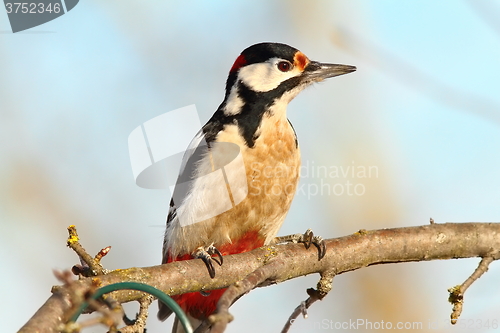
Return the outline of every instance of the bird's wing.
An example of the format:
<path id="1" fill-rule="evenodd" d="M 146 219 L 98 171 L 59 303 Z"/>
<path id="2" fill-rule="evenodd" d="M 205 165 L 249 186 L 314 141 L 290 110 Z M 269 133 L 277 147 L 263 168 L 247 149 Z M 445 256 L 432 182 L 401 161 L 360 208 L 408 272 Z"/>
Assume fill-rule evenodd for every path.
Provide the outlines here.
<path id="1" fill-rule="evenodd" d="M 198 163 L 203 157 L 201 151 L 203 148 L 208 149 L 205 139 L 204 131 L 201 129 L 195 136 L 190 143 L 183 156 L 176 186 L 185 179 L 194 177 L 195 172 L 195 168 Z M 183 202 L 174 202 L 174 196 L 172 196 L 166 222 L 167 228 L 177 217 L 177 205 L 181 205 Z M 162 263 L 166 263 L 167 259 L 167 241 L 167 237 L 165 237 L 163 248 L 163 258 Z M 187 186 L 192 188 L 192 183 L 188 183 Z M 190 191 L 190 188 L 186 189 Z"/>
<path id="2" fill-rule="evenodd" d="M 193 140 L 185 154 L 180 172 L 174 189 L 167 220 L 163 252 L 163 262 L 167 261 L 169 253 L 177 255 L 181 252 L 186 253 L 187 249 L 184 246 L 183 233 L 179 232 L 183 227 L 195 224 L 215 217 L 231 209 L 247 196 L 248 188 L 245 167 L 239 146 L 231 142 L 222 142 L 212 141 L 209 146 L 204 139 L 204 133 L 200 131 Z"/>

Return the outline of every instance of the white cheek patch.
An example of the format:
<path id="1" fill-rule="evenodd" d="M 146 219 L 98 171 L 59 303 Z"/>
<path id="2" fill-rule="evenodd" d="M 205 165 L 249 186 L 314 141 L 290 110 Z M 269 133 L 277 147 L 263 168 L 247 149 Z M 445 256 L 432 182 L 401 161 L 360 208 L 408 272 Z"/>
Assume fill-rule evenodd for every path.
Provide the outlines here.
<path id="1" fill-rule="evenodd" d="M 273 58 L 264 63 L 258 63 L 245 66 L 240 69 L 238 75 L 238 79 L 240 80 L 251 89 L 258 92 L 266 92 L 274 89 L 279 86 L 279 84 L 288 79 L 297 76 L 301 74 L 300 69 L 294 67 L 291 71 L 285 72 L 280 71 L 277 67 L 277 64 L 281 61 L 285 60 L 277 58 Z"/>

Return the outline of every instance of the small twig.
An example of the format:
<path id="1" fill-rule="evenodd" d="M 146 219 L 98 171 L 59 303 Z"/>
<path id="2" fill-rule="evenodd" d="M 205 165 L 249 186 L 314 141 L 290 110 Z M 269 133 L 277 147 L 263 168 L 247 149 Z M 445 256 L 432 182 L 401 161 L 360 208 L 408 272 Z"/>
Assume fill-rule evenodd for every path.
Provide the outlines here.
<path id="1" fill-rule="evenodd" d="M 77 306 L 85 301 L 89 301 L 89 306 L 92 306 L 99 311 L 102 307 L 97 301 L 87 299 L 89 295 L 93 294 L 98 287 L 98 283 L 93 283 L 86 289 L 80 290 L 78 289 L 74 292 L 70 294 L 69 303 L 73 305 L 69 311 L 71 313 L 77 309 Z M 82 328 L 95 325 L 103 322 L 102 318 L 94 318 L 82 323 L 71 322 L 59 325 L 58 332 L 66 333 L 80 332 Z M 56 293 L 65 288 L 70 289 L 78 281 L 73 278 L 72 274 L 69 270 L 61 271 L 54 270 L 53 272 L 56 278 L 64 284 L 63 286 L 54 286 L 51 292 Z M 119 303 L 117 303 L 120 307 Z"/>
<path id="2" fill-rule="evenodd" d="M 104 305 L 104 304 L 96 300 L 88 298 L 86 301 L 93 310 L 97 311 L 102 314 L 102 316 L 94 318 L 89 319 L 85 321 L 76 323 L 72 322 L 68 323 L 59 329 L 61 332 L 66 333 L 80 332 L 84 328 L 102 324 L 110 328 L 109 332 L 111 333 L 118 332 L 117 327 L 122 321 L 122 317 L 123 313 L 120 306 L 116 307 L 114 306 L 108 307 L 108 304 Z"/>
<path id="3" fill-rule="evenodd" d="M 128 326 L 121 328 L 120 331 L 122 333 L 141 333 L 145 332 L 146 321 L 148 317 L 148 309 L 155 297 L 148 295 L 139 300 L 139 304 L 140 306 L 139 311 L 136 316 L 136 319 L 131 324 L 127 323 Z"/>
<path id="4" fill-rule="evenodd" d="M 76 310 L 79 304 L 83 303 L 87 298 L 97 290 L 98 286 L 97 282 L 93 282 L 87 288 L 83 289 L 78 289 L 74 292 L 69 295 L 70 297 L 72 306 L 70 312 L 72 312 Z M 66 288 L 71 289 L 74 284 L 78 281 L 74 280 L 73 276 L 69 270 L 62 271 L 52 270 L 56 278 L 63 283 L 63 286 L 53 286 L 51 292 L 56 293 Z"/>
<path id="5" fill-rule="evenodd" d="M 234 302 L 237 299 L 244 294 L 250 291 L 268 279 L 272 280 L 272 276 L 274 275 L 276 268 L 280 265 L 280 261 L 273 261 L 266 265 L 259 268 L 245 277 L 244 279 L 233 284 L 226 290 L 218 302 L 217 307 L 217 312 L 208 317 L 208 321 L 212 326 L 211 333 L 223 333 L 228 323 L 233 320 L 233 316 L 229 313 L 228 309 Z"/>
<path id="6" fill-rule="evenodd" d="M 70 271 L 66 270 L 63 271 L 53 270 L 53 273 L 56 278 L 66 286 L 68 286 L 75 281 Z"/>
<path id="7" fill-rule="evenodd" d="M 107 255 L 111 249 L 111 246 L 108 246 L 100 250 L 97 254 L 94 259 L 97 263 L 100 263 L 100 261 L 103 257 Z"/>
<path id="8" fill-rule="evenodd" d="M 108 249 L 105 254 L 100 256 L 99 260 L 97 260 L 98 254 L 95 259 L 91 257 L 79 242 L 79 239 L 75 225 L 71 225 L 67 228 L 68 230 L 69 236 L 67 240 L 67 246 L 74 250 L 80 258 L 90 269 L 92 276 L 102 275 L 106 273 L 103 267 L 100 263 L 100 259 L 110 250 Z M 77 265 L 75 265 L 73 269 L 73 273 L 82 273 L 85 271 L 85 267 L 82 268 Z M 106 249 L 105 247 L 100 253 Z"/>
<path id="9" fill-rule="evenodd" d="M 332 282 L 335 275 L 334 271 L 328 271 L 321 274 L 321 278 L 317 285 L 317 289 L 309 288 L 307 292 L 309 296 L 306 301 L 302 301 L 300 305 L 292 312 L 281 332 L 282 333 L 287 333 L 298 316 L 302 314 L 304 318 L 307 318 L 307 309 L 315 302 L 322 299 L 331 291 L 332 287 Z"/>
<path id="10" fill-rule="evenodd" d="M 448 289 L 449 294 L 449 302 L 453 304 L 452 312 L 450 317 L 451 319 L 451 324 L 456 324 L 457 321 L 462 312 L 463 300 L 465 291 L 479 278 L 488 271 L 488 267 L 496 258 L 489 256 L 487 257 L 483 257 L 481 261 L 476 269 L 463 284 Z"/>
<path id="11" fill-rule="evenodd" d="M 106 326 L 110 328 L 110 331 L 117 331 L 117 327 L 122 323 L 123 312 L 121 311 L 121 307 L 109 307 L 108 304 L 103 305 L 103 303 L 93 299 L 87 299 L 88 305 L 103 316 L 99 318 L 99 322 Z"/>

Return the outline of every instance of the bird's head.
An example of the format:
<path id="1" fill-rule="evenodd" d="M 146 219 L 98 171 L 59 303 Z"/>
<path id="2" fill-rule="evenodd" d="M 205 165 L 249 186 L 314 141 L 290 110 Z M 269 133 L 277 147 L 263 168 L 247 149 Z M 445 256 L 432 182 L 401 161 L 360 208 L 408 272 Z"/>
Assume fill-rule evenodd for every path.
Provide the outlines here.
<path id="1" fill-rule="evenodd" d="M 203 129 L 207 142 L 213 142 L 219 133 L 228 125 L 234 125 L 238 127 L 238 132 L 244 139 L 248 147 L 253 147 L 256 138 L 260 135 L 261 125 L 265 118 L 273 117 L 280 120 L 289 127 L 286 115 L 286 106 L 298 93 L 311 84 L 332 77 L 353 72 L 357 68 L 353 66 L 321 63 L 311 60 L 300 51 L 286 44 L 265 42 L 253 45 L 247 48 L 239 55 L 231 68 L 226 84 L 225 98 L 219 107 L 217 111 Z"/>
<path id="2" fill-rule="evenodd" d="M 327 78 L 349 73 L 355 71 L 357 67 L 345 65 L 320 63 L 315 61 L 311 61 L 304 53 L 288 45 L 279 43 L 270 43 L 266 42 L 253 45 L 247 48 L 238 56 L 231 69 L 226 85 L 226 99 L 233 89 L 237 89 L 239 85 L 243 85 L 252 92 L 261 93 L 275 97 L 280 97 L 286 94 L 290 95 L 290 100 L 306 87 L 312 83 L 321 81 Z"/>

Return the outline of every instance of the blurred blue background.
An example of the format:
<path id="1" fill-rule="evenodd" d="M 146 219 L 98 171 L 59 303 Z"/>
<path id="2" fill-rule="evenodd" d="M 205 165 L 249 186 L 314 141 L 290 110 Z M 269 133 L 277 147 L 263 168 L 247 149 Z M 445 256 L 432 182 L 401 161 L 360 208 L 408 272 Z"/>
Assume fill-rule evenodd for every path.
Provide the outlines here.
<path id="1" fill-rule="evenodd" d="M 160 264 L 163 229 L 170 193 L 166 190 L 144 190 L 134 184 L 126 140 L 133 129 L 154 116 L 195 103 L 202 123 L 206 122 L 222 100 L 226 75 L 235 58 L 246 46 L 263 41 L 280 41 L 298 48 L 314 60 L 355 65 L 359 71 L 310 87 L 290 104 L 288 115 L 298 134 L 304 165 L 344 168 L 375 167 L 378 172 L 369 176 L 305 176 L 280 235 L 312 230 L 326 238 L 342 236 L 358 230 L 423 225 L 432 217 L 438 222 L 500 222 L 500 22 L 500 0 L 396 1 L 189 1 L 177 2 L 99 1 L 85 0 L 60 18 L 24 32 L 12 34 L 6 14 L 0 14 L 0 259 L 2 264 L 0 313 L 5 314 L 2 326 L 6 332 L 19 329 L 50 295 L 50 287 L 57 283 L 51 269 L 68 269 L 78 260 L 65 245 L 67 225 L 76 224 L 83 244 L 92 254 L 111 244 L 112 250 L 102 263 L 109 269 Z M 291 332 L 331 331 L 330 324 L 354 321 L 423 323 L 423 329 L 408 330 L 442 332 L 496 332 L 492 320 L 500 321 L 500 269 L 497 263 L 467 292 L 462 317 L 467 328 L 449 325 L 451 306 L 447 301 L 447 288 L 462 283 L 475 268 L 480 259 L 374 266 L 336 277 L 329 297 L 311 307 L 308 319 L 298 318 Z M 235 318 L 227 332 L 278 332 L 294 308 L 307 297 L 305 289 L 316 285 L 318 276 L 310 276 L 253 291 L 231 307 Z M 170 332 L 170 324 L 157 322 L 154 305 L 148 332 Z M 347 181 L 365 191 L 360 195 L 347 195 Z M 328 186 L 337 186 L 337 194 L 320 192 Z M 138 308 L 131 304 L 130 315 Z"/>

